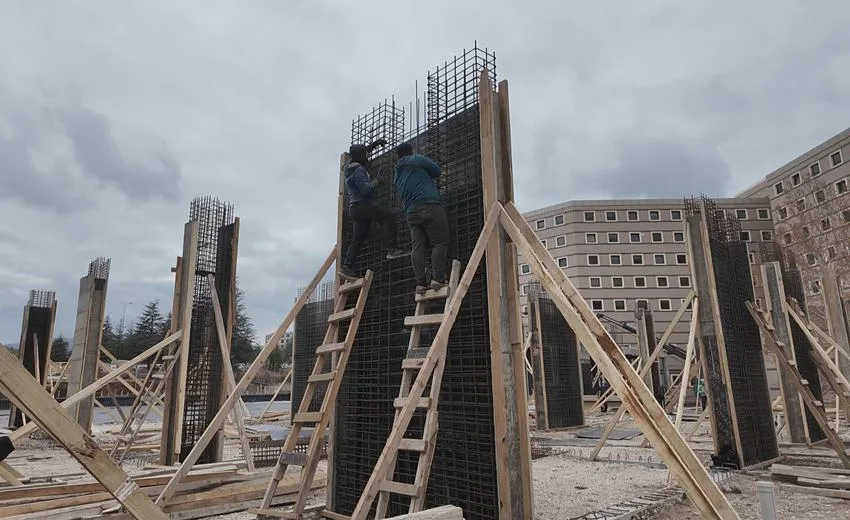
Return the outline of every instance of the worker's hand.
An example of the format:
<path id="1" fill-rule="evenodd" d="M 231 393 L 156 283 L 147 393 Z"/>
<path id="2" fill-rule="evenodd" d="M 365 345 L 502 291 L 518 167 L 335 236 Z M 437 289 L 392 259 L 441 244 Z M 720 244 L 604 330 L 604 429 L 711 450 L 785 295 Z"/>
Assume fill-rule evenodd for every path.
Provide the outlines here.
<path id="1" fill-rule="evenodd" d="M 384 146 L 388 143 L 385 139 L 381 138 L 375 141 L 370 145 L 370 149 L 374 150 L 376 148 L 380 146 Z"/>

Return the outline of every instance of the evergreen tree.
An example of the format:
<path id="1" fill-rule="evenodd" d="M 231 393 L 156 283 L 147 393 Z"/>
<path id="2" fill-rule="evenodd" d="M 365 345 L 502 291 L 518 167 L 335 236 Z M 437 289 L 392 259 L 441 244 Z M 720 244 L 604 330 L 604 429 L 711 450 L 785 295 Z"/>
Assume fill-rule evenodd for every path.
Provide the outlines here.
<path id="1" fill-rule="evenodd" d="M 112 326 L 110 316 L 107 315 L 104 322 L 102 334 L 101 344 L 111 353 L 118 358 L 122 359 L 121 353 L 122 343 Z"/>
<path id="2" fill-rule="evenodd" d="M 246 305 L 244 301 L 244 292 L 236 285 L 236 314 L 233 327 L 231 350 L 231 361 L 234 366 L 242 364 L 247 364 L 254 360 L 258 352 L 256 341 L 256 336 L 253 323 L 246 313 Z"/>
<path id="3" fill-rule="evenodd" d="M 71 353 L 71 348 L 67 339 L 61 335 L 53 340 L 51 348 L 51 361 L 64 362 L 69 360 Z"/>
<path id="4" fill-rule="evenodd" d="M 133 328 L 128 334 L 124 350 L 124 354 L 130 358 L 135 356 L 159 342 L 161 339 L 162 324 L 165 318 L 159 310 L 159 300 L 152 300 L 146 304 L 141 314 L 137 319 Z"/>

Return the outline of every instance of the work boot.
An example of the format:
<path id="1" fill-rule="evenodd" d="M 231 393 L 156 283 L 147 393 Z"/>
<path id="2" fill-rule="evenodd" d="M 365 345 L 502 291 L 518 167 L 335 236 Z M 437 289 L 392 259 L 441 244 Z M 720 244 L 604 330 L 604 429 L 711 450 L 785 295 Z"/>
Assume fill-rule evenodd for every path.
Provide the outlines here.
<path id="1" fill-rule="evenodd" d="M 343 278 L 349 280 L 355 280 L 359 278 L 356 272 L 350 267 L 346 266 L 342 266 L 339 270 L 339 275 Z"/>
<path id="2" fill-rule="evenodd" d="M 438 291 L 448 285 L 447 281 L 439 281 L 435 279 L 433 280 L 432 280 L 430 285 L 430 289 L 434 291 Z"/>
<path id="3" fill-rule="evenodd" d="M 387 260 L 391 260 L 401 258 L 409 255 L 412 253 L 408 250 L 404 250 L 399 248 L 392 248 L 388 250 L 386 257 Z"/>
<path id="4" fill-rule="evenodd" d="M 417 284 L 415 291 L 417 295 L 424 295 L 427 290 L 427 288 L 425 285 L 421 285 Z"/>

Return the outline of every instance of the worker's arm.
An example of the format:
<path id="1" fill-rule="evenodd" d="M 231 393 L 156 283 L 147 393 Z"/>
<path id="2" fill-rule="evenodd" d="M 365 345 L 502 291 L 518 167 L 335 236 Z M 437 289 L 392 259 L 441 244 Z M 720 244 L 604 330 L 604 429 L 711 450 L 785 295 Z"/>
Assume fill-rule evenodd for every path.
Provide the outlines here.
<path id="1" fill-rule="evenodd" d="M 410 157 L 408 164 L 414 166 L 424 169 L 432 178 L 438 178 L 441 174 L 441 168 L 435 163 L 426 157 L 417 154 Z"/>
<path id="2" fill-rule="evenodd" d="M 352 179 L 360 194 L 367 196 L 371 195 L 378 183 L 377 179 L 371 180 L 365 167 L 361 165 L 355 169 L 352 175 Z"/>

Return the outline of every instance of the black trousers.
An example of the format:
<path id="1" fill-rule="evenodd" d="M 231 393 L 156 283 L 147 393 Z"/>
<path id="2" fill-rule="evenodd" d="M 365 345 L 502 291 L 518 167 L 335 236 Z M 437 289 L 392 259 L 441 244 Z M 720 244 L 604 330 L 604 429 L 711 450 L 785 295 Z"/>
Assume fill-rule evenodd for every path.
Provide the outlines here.
<path id="1" fill-rule="evenodd" d="M 343 265 L 349 268 L 353 266 L 363 245 L 368 237 L 373 222 L 380 225 L 382 234 L 382 240 L 387 248 L 397 248 L 397 240 L 395 230 L 393 212 L 387 208 L 371 201 L 366 201 L 353 204 L 349 209 L 349 213 L 354 223 L 354 237 L 345 254 Z"/>
<path id="2" fill-rule="evenodd" d="M 447 281 L 449 232 L 447 219 L 442 205 L 435 203 L 426 203 L 415 207 L 406 217 L 410 229 L 411 241 L 411 260 L 417 285 L 425 285 L 426 279 L 427 252 L 429 247 L 431 251 L 431 265 L 433 272 L 433 279 L 443 282 Z"/>

